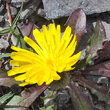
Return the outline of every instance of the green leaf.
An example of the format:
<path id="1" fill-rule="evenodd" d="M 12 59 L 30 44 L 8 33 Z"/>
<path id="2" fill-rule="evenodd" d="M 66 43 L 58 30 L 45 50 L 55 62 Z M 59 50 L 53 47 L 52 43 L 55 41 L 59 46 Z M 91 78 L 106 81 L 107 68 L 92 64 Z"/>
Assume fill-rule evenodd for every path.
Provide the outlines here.
<path id="1" fill-rule="evenodd" d="M 21 46 L 22 50 L 23 49 L 29 50 L 29 48 L 27 47 L 25 42 L 23 38 L 20 38 Z"/>
<path id="2" fill-rule="evenodd" d="M 14 46 L 18 47 L 22 47 L 21 46 L 20 38 L 21 36 L 18 29 L 16 28 L 14 31 L 14 32 L 11 37 L 11 40 Z"/>
<path id="3" fill-rule="evenodd" d="M 21 6 L 21 7 L 18 13 L 11 26 L 11 28 L 10 26 L 12 33 L 16 27 L 16 24 L 19 18 L 23 8 L 23 2 Z"/>
<path id="4" fill-rule="evenodd" d="M 53 110 L 54 105 L 52 105 L 48 107 L 47 106 L 46 110 Z"/>
<path id="5" fill-rule="evenodd" d="M 5 57 L 10 57 L 11 53 L 4 53 L 0 55 L 0 59 L 4 58 Z"/>
<path id="6" fill-rule="evenodd" d="M 0 35 L 7 34 L 11 31 L 10 28 L 6 28 L 2 30 L 0 30 Z"/>
<path id="7" fill-rule="evenodd" d="M 85 57 L 85 58 L 79 61 L 75 66 L 76 69 L 81 69 L 79 68 L 87 67 L 85 66 L 89 63 L 87 63 L 87 58 L 89 57 Z"/>
<path id="8" fill-rule="evenodd" d="M 46 110 L 46 108 L 44 107 L 38 109 L 42 110 Z"/>
<path id="9" fill-rule="evenodd" d="M 0 97 L 0 104 L 1 104 L 5 103 L 8 99 L 13 97 L 14 95 L 14 94 L 10 92 Z"/>
<path id="10" fill-rule="evenodd" d="M 14 32 L 11 37 L 12 42 L 14 46 L 18 47 L 28 50 L 30 49 L 27 47 L 25 42 L 23 38 L 22 38 L 20 33 L 18 29 L 16 28 Z"/>
<path id="11" fill-rule="evenodd" d="M 97 21 L 94 31 L 93 35 L 91 37 L 88 42 L 89 47 L 87 51 L 88 51 L 90 57 L 91 55 L 92 59 L 95 55 L 96 57 L 96 54 L 97 50 L 101 48 L 102 47 L 102 43 L 105 38 L 106 38 L 105 33 L 104 27 L 103 26 L 101 22 L 102 21 Z"/>
<path id="12" fill-rule="evenodd" d="M 17 15 L 12 24 L 9 28 L 6 28 L 0 31 L 0 35 L 7 34 L 10 32 L 14 32 L 15 28 L 16 28 L 16 24 L 19 18 L 23 8 L 23 2 L 20 9 L 20 10 Z"/>
<path id="13" fill-rule="evenodd" d="M 53 106 L 54 108 L 54 105 L 50 105 L 52 106 L 44 107 L 40 108 L 40 110 L 54 110 Z"/>

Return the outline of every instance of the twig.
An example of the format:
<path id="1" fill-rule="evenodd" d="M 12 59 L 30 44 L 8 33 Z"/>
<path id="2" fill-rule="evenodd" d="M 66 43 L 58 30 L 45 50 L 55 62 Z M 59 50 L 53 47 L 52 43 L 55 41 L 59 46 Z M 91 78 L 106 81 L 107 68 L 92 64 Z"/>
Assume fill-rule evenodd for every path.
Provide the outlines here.
<path id="1" fill-rule="evenodd" d="M 6 5 L 8 13 L 10 26 L 12 25 L 12 21 L 11 12 L 9 4 L 9 1 L 7 1 Z M 11 36 L 11 33 L 9 33 L 7 39 L 8 42 Z"/>
<path id="2" fill-rule="evenodd" d="M 8 2 L 7 1 L 6 5 L 8 13 L 10 26 L 12 25 L 12 20 L 10 7 Z"/>

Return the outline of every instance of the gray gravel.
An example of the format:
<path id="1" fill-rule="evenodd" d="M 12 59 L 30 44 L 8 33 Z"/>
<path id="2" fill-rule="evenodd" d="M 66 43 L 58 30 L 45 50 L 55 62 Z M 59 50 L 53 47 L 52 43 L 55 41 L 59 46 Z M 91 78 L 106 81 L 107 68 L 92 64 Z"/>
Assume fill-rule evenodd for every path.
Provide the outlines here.
<path id="1" fill-rule="evenodd" d="M 46 18 L 49 19 L 54 19 L 66 16 L 69 16 L 71 12 L 72 13 L 75 9 L 79 8 L 83 8 L 84 12 L 88 15 L 96 13 L 107 12 L 105 11 L 110 11 L 110 0 L 41 0 L 43 1 L 44 9 L 44 10 L 46 14 Z"/>
<path id="2" fill-rule="evenodd" d="M 5 49 L 9 46 L 9 42 L 3 39 L 0 39 L 0 49 Z"/>
<path id="3" fill-rule="evenodd" d="M 4 5 L 2 3 L 0 6 L 0 14 L 1 14 L 4 8 Z"/>
<path id="4" fill-rule="evenodd" d="M 23 10 L 21 14 L 20 19 L 25 19 L 35 12 L 39 5 L 40 5 L 41 1 L 42 0 L 31 0 L 31 2 L 24 6 Z"/>

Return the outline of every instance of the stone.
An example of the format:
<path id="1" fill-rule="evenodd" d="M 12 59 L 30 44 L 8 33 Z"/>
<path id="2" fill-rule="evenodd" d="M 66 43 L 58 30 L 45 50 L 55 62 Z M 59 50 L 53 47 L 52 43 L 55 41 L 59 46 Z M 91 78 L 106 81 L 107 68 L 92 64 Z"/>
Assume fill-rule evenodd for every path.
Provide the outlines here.
<path id="1" fill-rule="evenodd" d="M 46 17 L 46 15 L 44 11 L 43 3 L 41 1 L 41 4 L 39 6 L 37 12 L 36 10 L 36 15 L 38 15 L 44 18 Z"/>
<path id="2" fill-rule="evenodd" d="M 25 4 L 30 1 L 32 0 L 11 0 L 11 4 L 16 7 L 18 8 L 21 7 L 22 2 L 24 4 Z"/>
<path id="3" fill-rule="evenodd" d="M 110 39 L 110 14 L 107 12 L 103 13 L 102 13 L 97 16 L 93 16 L 91 15 L 88 17 L 87 15 L 87 32 L 88 32 L 87 36 L 91 36 L 93 32 L 93 28 L 96 24 L 97 19 L 101 21 L 105 29 L 106 37 L 109 41 Z"/>
<path id="4" fill-rule="evenodd" d="M 0 39 L 0 49 L 6 49 L 9 45 L 9 44 L 6 40 L 2 39 Z"/>
<path id="5" fill-rule="evenodd" d="M 88 15 L 96 13 L 107 12 L 105 11 L 110 11 L 110 0 L 53 0 L 55 1 L 49 0 L 42 0 L 44 6 L 44 10 L 46 14 L 46 18 L 49 19 L 56 19 L 62 17 L 69 16 L 72 12 L 78 8 L 83 8 L 84 12 Z"/>
<path id="6" fill-rule="evenodd" d="M 5 21 L 4 16 L 0 15 L 0 27 L 3 26 L 3 25 Z"/>
<path id="7" fill-rule="evenodd" d="M 97 82 L 97 84 L 102 85 L 106 87 L 106 86 L 110 86 L 109 83 L 109 81 L 107 77 L 100 77 Z"/>
<path id="8" fill-rule="evenodd" d="M 57 106 L 57 110 L 73 110 L 71 109 L 70 96 L 66 90 L 62 90 L 59 92 L 58 93 L 55 99 L 54 100 L 54 101 Z"/>
<path id="9" fill-rule="evenodd" d="M 40 15 L 41 17 L 45 17 L 46 16 L 44 10 L 44 9 L 39 8 L 36 14 Z"/>
<path id="10" fill-rule="evenodd" d="M 18 12 L 16 8 L 12 6 L 10 6 L 11 14 L 12 17 L 15 17 L 16 16 Z M 4 15 L 5 19 L 9 20 L 7 19 L 9 19 L 8 13 L 7 11 Z"/>
<path id="11" fill-rule="evenodd" d="M 12 17 L 13 16 L 17 15 L 17 9 L 14 7 L 10 6 L 11 12 Z"/>
<path id="12" fill-rule="evenodd" d="M 24 3 L 30 1 L 28 0 L 11 0 L 11 2 L 16 2 L 14 3 L 19 2 L 23 2 Z"/>
<path id="13" fill-rule="evenodd" d="M 21 14 L 20 19 L 26 19 L 27 18 L 36 11 L 37 7 L 40 5 L 41 1 L 42 0 L 31 0 L 31 2 L 30 2 L 26 5 L 25 5 Z"/>
<path id="14" fill-rule="evenodd" d="M 4 17 L 2 16 L 0 16 L 0 23 L 3 22 Z"/>
<path id="15" fill-rule="evenodd" d="M 28 17 L 30 14 L 31 16 L 31 11 L 29 9 L 25 9 L 25 10 L 21 12 L 21 14 L 20 19 L 24 19 Z"/>
<path id="16" fill-rule="evenodd" d="M 1 14 L 4 8 L 4 5 L 2 3 L 0 6 L 0 14 Z"/>

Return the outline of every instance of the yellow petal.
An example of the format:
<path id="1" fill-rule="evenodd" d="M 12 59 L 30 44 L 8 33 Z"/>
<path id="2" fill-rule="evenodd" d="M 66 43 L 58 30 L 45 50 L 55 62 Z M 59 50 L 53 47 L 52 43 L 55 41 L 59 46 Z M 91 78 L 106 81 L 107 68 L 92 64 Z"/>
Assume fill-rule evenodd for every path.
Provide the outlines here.
<path id="1" fill-rule="evenodd" d="M 20 75 L 16 77 L 15 78 L 16 81 L 22 81 L 26 79 L 26 78 L 25 74 L 21 74 L 23 75 Z"/>
<path id="2" fill-rule="evenodd" d="M 73 47 L 65 49 L 65 50 L 64 54 L 60 57 L 62 60 L 68 58 L 72 56 L 75 50 L 76 46 L 76 41 L 73 46 Z"/>
<path id="3" fill-rule="evenodd" d="M 61 43 L 62 45 L 64 41 L 65 42 L 66 39 L 69 38 L 69 37 L 71 33 L 71 29 L 68 25 L 66 29 L 67 30 L 65 30 L 63 35 L 61 39 Z"/>
<path id="4" fill-rule="evenodd" d="M 40 55 L 42 55 L 42 51 L 40 47 L 32 40 L 29 38 L 25 36 L 24 39 L 24 41 L 28 44 Z"/>
<path id="5" fill-rule="evenodd" d="M 25 73 L 26 77 L 29 77 L 27 78 L 34 76 L 35 76 L 37 69 L 33 68 L 32 69 L 28 71 Z"/>
<path id="6" fill-rule="evenodd" d="M 45 83 L 47 80 L 49 80 L 50 75 L 51 75 L 49 71 L 45 71 L 42 79 L 43 79 Z"/>
<path id="7" fill-rule="evenodd" d="M 30 56 L 34 57 L 38 59 L 40 58 L 37 54 L 30 51 L 28 51 L 24 49 L 22 49 L 17 47 L 11 46 L 12 49 L 16 51 L 19 51 L 15 54 L 19 53 L 19 54 L 27 56 L 27 57 Z M 13 52 L 12 51 L 12 53 L 13 53 Z"/>
<path id="8" fill-rule="evenodd" d="M 43 45 L 43 43 L 46 47 L 46 40 L 43 34 L 37 29 L 35 29 L 34 31 L 33 29 L 33 34 L 36 41 L 43 50 L 44 50 Z"/>
<path id="9" fill-rule="evenodd" d="M 11 57 L 13 60 L 22 61 L 30 63 L 35 62 L 37 62 L 42 63 L 44 60 L 44 58 L 37 55 L 35 53 L 35 56 L 33 52 L 33 54 L 29 53 L 21 52 L 12 52 Z M 31 56 L 31 57 L 30 58 L 30 56 Z"/>
<path id="10" fill-rule="evenodd" d="M 61 38 L 61 32 L 60 25 L 57 25 L 57 33 L 56 40 L 59 42 Z"/>
<path id="11" fill-rule="evenodd" d="M 72 49 L 76 42 L 77 45 L 76 36 L 75 34 L 73 39 L 67 48 L 68 50 Z"/>
<path id="12" fill-rule="evenodd" d="M 9 76 L 14 75 L 21 73 L 27 72 L 28 71 L 35 67 L 36 65 L 34 67 L 34 64 L 28 64 L 30 65 L 26 65 L 18 67 L 12 67 L 12 70 L 8 71 L 8 74 Z"/>
<path id="13" fill-rule="evenodd" d="M 49 30 L 54 36 L 56 32 L 55 24 L 49 24 Z"/>
<path id="14" fill-rule="evenodd" d="M 59 48 L 60 44 L 61 32 L 60 25 L 57 25 L 56 32 L 57 33 L 54 33 L 55 44 L 55 48 Z"/>
<path id="15" fill-rule="evenodd" d="M 12 49 L 16 51 L 28 52 L 31 52 L 24 49 L 19 48 L 14 46 L 11 46 L 11 50 Z"/>
<path id="16" fill-rule="evenodd" d="M 30 84 L 35 84 L 36 82 L 39 86 L 43 84 L 44 81 L 42 80 L 43 74 L 43 72 L 41 75 L 41 71 L 40 73 L 37 74 L 39 75 L 32 76 L 29 81 Z"/>
<path id="17" fill-rule="evenodd" d="M 62 78 L 55 72 L 53 72 L 52 75 L 53 75 L 53 79 L 56 80 L 60 80 Z"/>
<path id="18" fill-rule="evenodd" d="M 81 54 L 81 50 L 80 52 L 70 58 L 67 62 L 68 65 L 73 65 L 77 63 Z"/>
<path id="19" fill-rule="evenodd" d="M 49 85 L 51 82 L 52 84 L 53 78 L 50 78 L 46 83 L 46 85 Z"/>
<path id="20" fill-rule="evenodd" d="M 67 37 L 67 39 L 66 39 L 64 44 L 62 48 L 61 47 L 60 56 L 64 56 L 64 52 L 65 53 L 68 46 L 71 40 L 73 35 L 69 36 L 71 37 Z M 72 52 L 73 54 L 73 51 Z"/>
<path id="21" fill-rule="evenodd" d="M 12 60 L 11 59 L 10 64 L 14 66 L 19 66 L 28 65 L 30 63 L 28 62 L 22 61 Z"/>
<path id="22" fill-rule="evenodd" d="M 19 86 L 24 86 L 30 84 L 26 82 L 22 82 L 24 83 L 19 84 Z"/>
<path id="23" fill-rule="evenodd" d="M 75 67 L 71 67 L 70 65 L 68 66 L 63 70 L 66 71 L 70 71 L 74 69 L 75 69 Z"/>
<path id="24" fill-rule="evenodd" d="M 8 76 L 16 75 L 17 73 L 15 71 L 11 70 L 7 72 Z"/>

